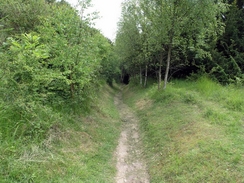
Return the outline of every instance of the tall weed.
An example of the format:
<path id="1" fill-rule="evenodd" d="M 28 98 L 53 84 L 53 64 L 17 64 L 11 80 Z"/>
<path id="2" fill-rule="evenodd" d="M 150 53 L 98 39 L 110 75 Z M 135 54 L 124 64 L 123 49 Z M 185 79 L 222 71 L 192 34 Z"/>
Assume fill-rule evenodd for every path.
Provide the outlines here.
<path id="1" fill-rule="evenodd" d="M 196 90 L 207 97 L 214 97 L 219 96 L 221 91 L 221 87 L 220 84 L 217 83 L 213 81 L 209 78 L 207 76 L 203 76 L 199 78 L 195 83 Z"/>
<path id="2" fill-rule="evenodd" d="M 226 98 L 225 102 L 225 106 L 231 110 L 239 111 L 243 111 L 244 109 L 244 96 L 243 89 L 242 89 L 238 87 L 236 87 L 232 85 L 233 86 L 229 86 L 225 89 L 227 90 L 225 98 Z"/>

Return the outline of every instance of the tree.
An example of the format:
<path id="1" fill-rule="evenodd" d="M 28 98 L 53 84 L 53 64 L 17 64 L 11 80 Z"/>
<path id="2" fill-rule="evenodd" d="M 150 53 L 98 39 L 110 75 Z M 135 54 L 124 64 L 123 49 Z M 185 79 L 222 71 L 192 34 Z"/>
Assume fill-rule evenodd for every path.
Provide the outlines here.
<path id="1" fill-rule="evenodd" d="M 214 77 L 222 83 L 239 82 L 239 80 L 243 80 L 243 76 L 244 66 L 243 68 L 244 58 L 243 54 L 244 50 L 244 35 L 243 31 L 244 27 L 244 20 L 243 1 L 230 1 L 230 7 L 228 11 L 222 17 L 224 20 L 226 26 L 224 34 L 220 36 L 213 52 L 213 57 L 216 62 L 211 65 L 211 73 L 213 77 Z"/>
<path id="2" fill-rule="evenodd" d="M 123 4 L 122 18 L 118 25 L 118 29 L 115 46 L 120 59 L 121 59 L 121 64 L 126 76 L 126 74 L 131 73 L 130 75 L 135 75 L 139 74 L 140 85 L 143 85 L 143 69 L 145 66 L 145 77 L 144 86 L 146 86 L 147 66 L 148 51 L 147 49 L 146 38 L 147 34 L 146 33 L 147 29 L 145 24 L 146 21 L 143 16 L 143 12 L 139 12 L 141 11 L 137 0 L 131 0 L 133 1 L 128 1 Z"/>
<path id="3" fill-rule="evenodd" d="M 2 28 L 4 28 L 7 34 L 14 34 L 25 33 L 35 29 L 39 24 L 40 22 L 39 16 L 45 16 L 49 15 L 49 8 L 47 4 L 46 5 L 45 0 L 24 0 L 26 1 L 18 0 L 0 0 L 0 8 L 1 20 Z"/>
<path id="4" fill-rule="evenodd" d="M 153 67 L 158 67 L 158 88 L 161 88 L 162 67 L 165 66 L 164 85 L 165 90 L 169 76 L 170 67 L 172 63 L 177 67 L 186 65 L 190 62 L 189 58 L 193 60 L 200 58 L 203 59 L 207 58 L 211 60 L 211 51 L 210 47 L 215 44 L 217 39 L 223 32 L 224 28 L 224 24 L 222 23 L 221 14 L 226 11 L 226 4 L 219 0 L 214 2 L 210 0 L 199 1 L 185 0 L 180 1 L 178 0 L 171 1 L 163 0 L 159 1 L 139 0 L 132 0 L 124 2 L 122 16 L 117 35 L 116 44 L 116 48 L 126 72 L 131 72 L 128 70 L 132 67 L 134 72 L 139 70 L 140 76 L 140 84 L 142 84 L 142 65 L 145 65 L 145 76 L 147 76 L 148 69 L 153 71 Z M 158 63 L 151 65 L 149 63 L 157 58 Z"/>
<path id="5" fill-rule="evenodd" d="M 216 39 L 217 33 L 223 26 L 217 16 L 226 9 L 225 4 L 220 1 L 214 2 L 209 0 L 199 1 L 182 0 L 168 1 L 167 0 L 155 1 L 143 0 L 142 7 L 148 20 L 150 21 L 150 25 L 153 27 L 152 32 L 153 38 L 149 41 L 156 50 L 160 52 L 159 65 L 159 87 L 160 89 L 161 77 L 161 69 L 163 62 L 164 57 L 167 57 L 164 81 L 164 88 L 165 90 L 168 78 L 172 55 L 172 50 L 180 46 L 180 45 L 188 43 L 187 46 L 192 47 L 197 51 L 202 52 L 201 47 L 207 44 L 207 40 L 212 39 Z M 186 41 L 185 38 L 186 37 L 191 40 Z M 167 52 L 167 54 L 163 53 Z"/>
<path id="6" fill-rule="evenodd" d="M 110 45 L 106 39 L 96 30 L 90 27 L 90 19 L 79 16 L 82 14 L 78 12 L 68 4 L 57 3 L 48 6 L 50 14 L 44 15 L 38 17 L 38 24 L 32 28 L 33 30 L 28 33 L 17 34 L 13 37 L 9 37 L 3 49 L 4 60 L 1 62 L 6 62 L 9 64 L 4 64 L 9 72 L 7 77 L 8 83 L 13 83 L 23 95 L 20 96 L 28 102 L 32 100 L 39 101 L 45 101 L 58 102 L 70 100 L 78 102 L 90 98 L 87 92 L 95 83 L 98 83 L 98 77 L 100 74 L 102 61 L 108 58 Z M 89 5 L 82 1 L 82 11 Z"/>
<path id="7" fill-rule="evenodd" d="M 5 10 L 1 17 L 1 23 L 8 29 L 12 25 L 16 25 L 16 29 L 5 31 L 0 48 L 0 104 L 6 108 L 0 113 L 5 115 L 0 121 L 0 125 L 5 127 L 1 132 L 5 138 L 9 135 L 25 135 L 32 136 L 46 133 L 52 124 L 49 120 L 42 120 L 41 115 L 48 116 L 50 111 L 59 107 L 63 108 L 67 107 L 70 112 L 75 112 L 80 109 L 87 109 L 90 104 L 89 102 L 94 99 L 94 93 L 99 89 L 99 85 L 101 73 L 106 73 L 104 65 L 109 65 L 116 68 L 112 63 L 112 46 L 106 38 L 97 30 L 90 27 L 91 23 L 89 17 L 81 17 L 82 13 L 73 8 L 68 3 L 56 3 L 50 4 L 41 0 L 37 3 L 45 2 L 42 5 L 47 8 L 48 14 L 40 14 L 36 17 L 29 17 L 28 12 L 20 11 L 21 17 L 12 17 L 12 12 Z M 20 0 L 15 2 L 8 0 L 8 2 L 21 6 L 21 9 L 36 3 L 31 0 L 25 0 L 22 5 Z M 87 1 L 81 1 L 82 12 L 89 5 Z M 7 5 L 4 1 L 0 1 L 1 5 Z M 36 22 L 26 22 L 26 20 L 36 20 Z M 4 120 L 10 116 L 10 121 Z M 19 18 L 20 22 L 15 22 Z M 2 13 L 2 6 L 0 8 Z M 39 7 L 32 7 L 34 9 Z"/>

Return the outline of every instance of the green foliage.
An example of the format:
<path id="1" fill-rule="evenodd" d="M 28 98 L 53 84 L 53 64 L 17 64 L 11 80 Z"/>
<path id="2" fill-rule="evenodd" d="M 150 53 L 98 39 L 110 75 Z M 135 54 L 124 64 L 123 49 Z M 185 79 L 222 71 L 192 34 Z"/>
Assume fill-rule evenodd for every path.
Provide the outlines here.
<path id="1" fill-rule="evenodd" d="M 109 63 L 114 61 L 109 57 L 112 53 L 111 46 L 108 42 L 97 30 L 90 28 L 88 19 L 82 21 L 76 11 L 67 4 L 57 4 L 49 7 L 51 12 L 47 15 L 43 15 L 39 17 L 39 25 L 35 27 L 36 32 L 27 33 L 8 38 L 8 40 L 5 44 L 4 51 L 2 55 L 8 74 L 5 79 L 7 82 L 5 87 L 13 90 L 12 96 L 17 96 L 15 91 L 19 90 L 17 95 L 23 98 L 27 101 L 35 100 L 45 103 L 51 101 L 52 104 L 56 103 L 59 104 L 70 99 L 74 100 L 78 103 L 87 100 L 92 97 L 88 93 L 94 85 L 98 84 L 98 79 L 100 72 L 102 62 L 113 65 Z"/>
<path id="2" fill-rule="evenodd" d="M 159 89 L 161 84 L 161 73 L 165 74 L 164 88 L 165 88 L 170 74 L 174 74 L 181 71 L 182 67 L 187 69 L 190 66 L 199 67 L 205 67 L 206 62 L 210 62 L 213 60 L 212 55 L 213 45 L 215 45 L 219 36 L 223 34 L 224 30 L 224 25 L 222 20 L 220 17 L 227 9 L 227 5 L 223 0 L 215 1 L 206 0 L 202 1 L 167 1 L 131 0 L 123 3 L 123 9 L 116 39 L 116 52 L 120 57 L 121 65 L 125 74 L 129 73 L 132 75 L 140 75 L 140 80 L 143 72 L 149 72 L 151 75 L 155 73 L 159 82 Z M 166 68 L 164 72 L 162 72 L 162 68 Z M 189 70 L 187 74 L 190 74 Z"/>
<path id="3" fill-rule="evenodd" d="M 2 25 L 1 29 L 2 29 L 5 35 L 23 33 L 28 32 L 33 30 L 39 25 L 40 21 L 39 17 L 42 16 L 47 16 L 49 13 L 49 8 L 45 2 L 45 0 L 24 0 L 26 1 L 20 0 L 1 0 L 0 3 L 0 21 Z"/>
<path id="4" fill-rule="evenodd" d="M 50 78 L 48 70 L 45 66 L 45 61 L 49 56 L 49 48 L 45 45 L 40 43 L 40 36 L 34 33 L 28 34 L 23 34 L 15 39 L 13 38 L 9 38 L 7 44 L 9 45 L 8 52 L 9 56 L 8 61 L 9 59 L 7 70 L 9 71 L 9 75 L 6 77 L 10 80 L 8 84 L 16 90 L 19 94 L 18 96 L 26 99 L 26 101 L 31 101 L 32 99 L 39 100 L 45 99 L 42 94 L 45 94 L 40 92 L 44 90 L 45 84 L 48 84 L 50 82 Z M 14 92 L 12 98 L 16 98 L 16 94 Z"/>
<path id="5" fill-rule="evenodd" d="M 96 81 L 97 74 L 100 67 L 101 58 L 98 58 L 100 49 L 97 40 L 96 34 L 93 33 L 91 28 L 89 28 L 86 22 L 81 21 L 74 10 L 68 7 L 64 6 L 59 6 L 53 10 L 53 16 L 43 20 L 43 25 L 38 28 L 38 30 L 43 36 L 43 41 L 51 48 L 52 52 L 50 53 L 52 56 L 49 61 L 49 66 L 53 70 L 59 73 L 58 79 L 49 86 L 54 92 L 59 93 L 65 97 L 70 97 L 72 98 L 80 95 L 79 91 L 80 91 L 87 86 L 88 88 L 89 83 Z"/>
<path id="6" fill-rule="evenodd" d="M 216 48 L 213 52 L 213 58 L 217 66 L 216 72 L 213 72 L 213 76 L 223 83 L 228 83 L 243 84 L 243 63 L 244 59 L 243 54 L 243 50 L 244 46 L 243 42 L 243 20 L 244 14 L 242 6 L 243 6 L 241 1 L 234 1 L 230 3 L 228 12 L 224 14 L 225 30 L 224 35 L 220 36 L 217 43 Z M 214 69 L 216 66 L 209 63 Z"/>
<path id="7" fill-rule="evenodd" d="M 113 82 L 115 78 L 116 82 L 119 82 L 119 78 L 121 74 L 119 67 L 118 59 L 113 51 L 112 51 L 109 56 L 109 57 L 103 60 L 102 63 L 102 74 L 105 78 L 107 82 L 110 86 L 113 85 Z"/>

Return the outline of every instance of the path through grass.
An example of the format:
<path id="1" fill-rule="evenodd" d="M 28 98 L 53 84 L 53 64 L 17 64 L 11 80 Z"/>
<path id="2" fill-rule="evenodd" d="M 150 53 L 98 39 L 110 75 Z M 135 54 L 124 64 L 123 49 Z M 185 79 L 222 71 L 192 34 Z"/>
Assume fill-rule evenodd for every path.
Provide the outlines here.
<path id="1" fill-rule="evenodd" d="M 123 122 L 123 125 L 122 129 L 117 148 L 115 154 L 117 161 L 116 167 L 117 171 L 116 177 L 115 179 L 116 183 L 122 183 L 126 182 L 131 183 L 149 183 L 149 178 L 147 168 L 145 162 L 143 153 L 140 133 L 138 127 L 138 120 L 133 110 L 123 103 L 120 92 L 115 98 L 115 103 L 117 107 Z"/>

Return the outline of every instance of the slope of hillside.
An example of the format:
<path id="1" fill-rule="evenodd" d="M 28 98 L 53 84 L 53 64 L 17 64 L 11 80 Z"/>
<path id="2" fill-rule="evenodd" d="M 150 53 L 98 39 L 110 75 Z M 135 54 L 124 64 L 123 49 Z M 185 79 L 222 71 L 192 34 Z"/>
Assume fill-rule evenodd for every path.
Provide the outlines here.
<path id="1" fill-rule="evenodd" d="M 56 122 L 50 129 L 47 136 L 43 142 L 37 139 L 28 139 L 22 135 L 18 138 L 14 137 L 2 140 L 0 139 L 0 183 L 25 182 L 68 182 L 77 183 L 86 182 L 113 183 L 116 172 L 116 163 L 113 158 L 113 154 L 116 148 L 120 132 L 120 127 L 121 123 L 119 114 L 114 103 L 114 95 L 117 91 L 106 85 L 100 91 L 96 101 L 89 114 L 73 114 L 67 113 L 63 110 L 57 111 L 49 111 L 49 118 L 55 118 Z"/>
<path id="2" fill-rule="evenodd" d="M 156 84 L 144 89 L 132 86 L 126 87 L 123 95 L 126 103 L 132 107 L 137 112 L 140 119 L 140 128 L 142 133 L 145 150 L 144 152 L 147 158 L 148 168 L 152 183 L 175 182 L 222 182 L 244 182 L 244 158 L 243 154 L 244 150 L 244 105 L 243 88 L 239 88 L 232 86 L 223 87 L 204 77 L 196 81 L 173 81 L 165 91 L 158 91 Z"/>

